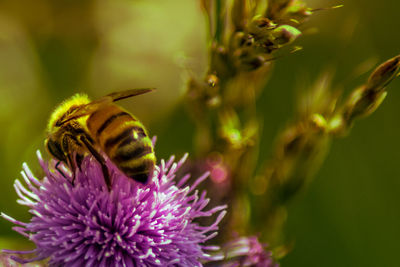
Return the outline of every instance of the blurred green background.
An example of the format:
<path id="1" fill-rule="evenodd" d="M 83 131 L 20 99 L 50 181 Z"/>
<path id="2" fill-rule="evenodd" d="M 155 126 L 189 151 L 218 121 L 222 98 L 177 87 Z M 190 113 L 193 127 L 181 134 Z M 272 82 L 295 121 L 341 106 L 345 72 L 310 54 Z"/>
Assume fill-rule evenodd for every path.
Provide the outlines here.
<path id="1" fill-rule="evenodd" d="M 13 184 L 14 179 L 19 177 L 22 162 L 27 162 L 35 172 L 40 173 L 34 152 L 39 149 L 45 154 L 43 144 L 47 119 L 54 107 L 65 98 L 77 92 L 85 92 L 94 98 L 118 90 L 137 87 L 158 87 L 156 92 L 121 103 L 143 121 L 151 133 L 158 136 L 156 150 L 159 158 L 167 157 L 171 154 L 181 155 L 186 151 L 192 152 L 193 125 L 180 104 L 188 74 L 202 77 L 207 65 L 207 41 L 204 18 L 196 0 L 76 1 L 22 1 L 2 0 L 0 4 L 0 168 L 1 181 L 0 210 L 16 218 L 27 221 L 29 217 L 27 210 L 17 204 Z M 398 162 L 400 158 L 400 78 L 389 85 L 389 94 L 382 106 L 372 116 L 357 122 L 348 137 L 334 141 L 330 153 L 311 186 L 291 203 L 286 231 L 286 238 L 295 242 L 294 250 L 281 262 L 283 266 L 399 266 L 398 253 L 400 236 L 400 171 Z M 277 134 L 294 115 L 296 98 L 299 94 L 299 81 L 307 80 L 311 83 L 325 70 L 335 70 L 334 85 L 348 93 L 368 77 L 361 71 L 400 53 L 399 19 L 400 2 L 388 0 L 354 0 L 343 2 L 344 8 L 316 13 L 307 24 L 311 29 L 316 27 L 318 31 L 300 38 L 296 43 L 304 47 L 303 51 L 278 59 L 269 83 L 258 101 L 258 110 L 264 117 L 260 158 L 264 159 L 271 154 L 271 147 Z M 9 222 L 0 219 L 1 248 L 10 248 L 20 243 Z M 312 7 L 330 7 L 341 1 L 306 1 Z"/>

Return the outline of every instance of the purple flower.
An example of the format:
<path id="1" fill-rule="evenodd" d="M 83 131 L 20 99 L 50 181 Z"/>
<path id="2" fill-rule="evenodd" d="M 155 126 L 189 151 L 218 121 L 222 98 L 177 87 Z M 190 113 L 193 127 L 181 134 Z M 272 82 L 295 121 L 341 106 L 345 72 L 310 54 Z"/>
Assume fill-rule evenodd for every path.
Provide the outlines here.
<path id="1" fill-rule="evenodd" d="M 206 178 L 208 174 L 201 176 L 190 186 L 184 186 L 190 175 L 186 175 L 175 183 L 175 174 L 185 160 L 186 156 L 176 164 L 172 156 L 166 163 L 162 161 L 155 169 L 152 177 L 147 185 L 142 185 L 125 176 L 111 162 L 107 162 L 112 182 L 112 188 L 109 192 L 103 178 L 101 167 L 95 159 L 90 156 L 85 158 L 80 169 L 76 171 L 74 187 L 70 181 L 72 176 L 69 170 L 61 164 L 56 168 L 56 161 L 52 160 L 49 164 L 42 160 L 38 151 L 39 162 L 46 175 L 42 180 L 38 180 L 24 163 L 22 175 L 28 189 L 17 179 L 14 186 L 19 197 L 18 203 L 29 207 L 33 216 L 28 224 L 21 222 L 2 213 L 1 216 L 17 225 L 13 229 L 35 243 L 36 249 L 29 251 L 18 251 L 2 250 L 9 253 L 23 254 L 34 253 L 34 257 L 27 260 L 15 257 L 13 259 L 22 263 L 48 259 L 49 266 L 202 266 L 202 262 L 213 259 L 209 253 L 219 247 L 204 245 L 206 241 L 217 235 L 218 224 L 226 213 L 225 206 L 218 206 L 209 210 L 204 210 L 209 201 L 205 192 L 198 193 L 196 186 Z M 212 225 L 204 226 L 197 224 L 195 218 L 211 216 L 218 213 Z"/>
<path id="2" fill-rule="evenodd" d="M 272 252 L 265 250 L 265 245 L 259 243 L 258 238 L 254 236 L 249 237 L 243 237 L 237 238 L 229 242 L 223 246 L 220 252 L 223 254 L 222 259 L 223 260 L 217 261 L 212 260 L 207 266 L 210 267 L 218 266 L 219 267 L 277 267 L 280 265 L 275 262 L 272 256 Z"/>
<path id="3" fill-rule="evenodd" d="M 8 255 L 4 253 L 0 253 L 0 266 L 7 267 L 16 267 L 18 266 L 16 262 L 11 260 L 9 255 Z"/>

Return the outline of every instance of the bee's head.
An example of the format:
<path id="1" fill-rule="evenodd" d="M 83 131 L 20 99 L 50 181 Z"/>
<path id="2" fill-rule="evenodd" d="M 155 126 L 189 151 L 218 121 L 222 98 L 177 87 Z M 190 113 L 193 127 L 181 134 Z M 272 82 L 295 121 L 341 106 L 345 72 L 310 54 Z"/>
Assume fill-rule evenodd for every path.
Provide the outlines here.
<path id="1" fill-rule="evenodd" d="M 61 103 L 53 112 L 50 117 L 47 128 L 47 133 L 50 135 L 57 135 L 57 133 L 63 125 L 60 124 L 60 120 L 61 121 L 66 117 L 75 109 L 83 105 L 90 103 L 90 101 L 87 95 L 83 94 L 75 94 L 75 95 Z"/>
<path id="2" fill-rule="evenodd" d="M 48 151 L 52 156 L 61 161 L 66 162 L 66 157 L 64 153 L 61 145 L 58 141 L 51 138 L 47 138 L 45 141 L 45 146 Z"/>
<path id="3" fill-rule="evenodd" d="M 89 103 L 90 101 L 87 95 L 81 94 L 75 94 L 75 95 L 61 103 L 54 111 L 51 115 L 48 124 L 47 129 L 47 133 L 48 137 L 45 141 L 45 146 L 49 153 L 57 159 L 61 161 L 66 161 L 65 151 L 62 150 L 61 142 L 63 134 L 66 130 L 65 124 L 60 123 L 69 115 L 72 111 L 81 106 Z"/>

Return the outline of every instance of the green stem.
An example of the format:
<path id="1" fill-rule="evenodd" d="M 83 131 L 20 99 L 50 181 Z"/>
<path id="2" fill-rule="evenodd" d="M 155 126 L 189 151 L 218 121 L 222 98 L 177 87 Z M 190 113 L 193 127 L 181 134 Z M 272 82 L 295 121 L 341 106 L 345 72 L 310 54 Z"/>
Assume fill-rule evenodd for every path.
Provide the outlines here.
<path id="1" fill-rule="evenodd" d="M 223 5 L 222 0 L 216 0 L 215 3 L 215 19 L 216 17 L 215 33 L 214 40 L 219 44 L 221 44 L 222 39 L 222 35 L 223 29 L 222 30 L 223 24 L 223 13 L 222 15 Z"/>

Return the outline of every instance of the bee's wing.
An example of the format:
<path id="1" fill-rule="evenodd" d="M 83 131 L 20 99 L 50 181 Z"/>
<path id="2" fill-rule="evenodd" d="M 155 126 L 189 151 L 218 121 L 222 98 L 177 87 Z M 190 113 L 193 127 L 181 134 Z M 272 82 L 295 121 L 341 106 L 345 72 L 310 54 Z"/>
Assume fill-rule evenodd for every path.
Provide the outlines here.
<path id="1" fill-rule="evenodd" d="M 57 122 L 56 126 L 60 126 L 71 120 L 72 120 L 85 116 L 89 115 L 93 113 L 100 108 L 104 104 L 112 102 L 109 99 L 103 98 L 100 99 L 81 106 L 80 106 L 74 110 L 69 114 L 63 117 L 63 120 Z"/>
<path id="2" fill-rule="evenodd" d="M 97 100 L 95 100 L 87 104 L 83 105 L 76 109 L 67 116 L 61 121 L 59 122 L 59 126 L 71 120 L 76 119 L 80 117 L 89 115 L 97 110 L 103 105 L 113 102 L 121 100 L 127 98 L 142 94 L 155 90 L 155 88 L 138 88 L 111 93 Z"/>
<path id="3" fill-rule="evenodd" d="M 117 101 L 127 98 L 135 96 L 149 92 L 155 90 L 155 88 L 135 88 L 137 89 L 133 89 L 116 92 L 107 95 L 103 98 L 108 98 L 112 101 L 114 102 Z"/>

